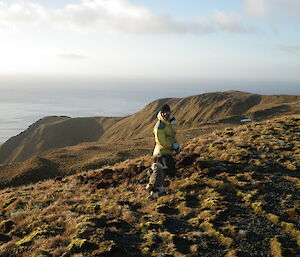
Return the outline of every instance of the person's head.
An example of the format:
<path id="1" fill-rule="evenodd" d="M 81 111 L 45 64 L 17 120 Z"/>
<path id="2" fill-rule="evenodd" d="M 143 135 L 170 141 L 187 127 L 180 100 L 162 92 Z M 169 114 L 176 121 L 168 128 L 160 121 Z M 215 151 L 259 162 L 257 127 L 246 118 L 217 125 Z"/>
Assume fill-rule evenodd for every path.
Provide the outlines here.
<path id="1" fill-rule="evenodd" d="M 169 118 L 171 110 L 170 111 L 170 106 L 168 104 L 164 104 L 161 108 L 160 110 L 161 114 L 161 115 L 163 118 L 163 119 L 167 120 Z"/>

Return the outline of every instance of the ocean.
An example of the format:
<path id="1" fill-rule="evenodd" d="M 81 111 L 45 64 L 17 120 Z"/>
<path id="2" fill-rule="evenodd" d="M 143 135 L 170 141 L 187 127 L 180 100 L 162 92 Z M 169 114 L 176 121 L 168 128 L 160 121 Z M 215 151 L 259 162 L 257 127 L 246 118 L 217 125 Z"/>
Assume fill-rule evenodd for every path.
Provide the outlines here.
<path id="1" fill-rule="evenodd" d="M 120 80 L 78 79 L 47 79 L 42 78 L 38 79 L 31 79 L 27 78 L 15 80 L 6 78 L 0 79 L 0 144 L 23 131 L 30 125 L 43 117 L 50 116 L 88 117 L 101 116 L 123 116 L 135 113 L 144 107 L 149 103 L 160 98 L 173 97 L 183 97 L 211 92 L 231 90 L 237 90 L 261 94 L 300 94 L 299 82 L 275 81 L 263 81 L 209 80 L 190 79 L 182 80 L 165 80 L 125 79 Z"/>

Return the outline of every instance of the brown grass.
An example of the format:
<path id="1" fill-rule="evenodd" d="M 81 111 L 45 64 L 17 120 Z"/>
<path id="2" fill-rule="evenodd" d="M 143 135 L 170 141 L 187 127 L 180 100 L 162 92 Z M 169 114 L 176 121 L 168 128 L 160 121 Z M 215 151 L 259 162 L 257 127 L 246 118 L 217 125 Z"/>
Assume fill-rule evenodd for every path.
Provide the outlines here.
<path id="1" fill-rule="evenodd" d="M 7 163 L 0 165 L 0 185 L 7 186 L 17 186 L 59 176 L 64 176 L 101 167 L 148 154 L 150 155 L 154 146 L 152 130 L 156 120 L 155 116 L 161 104 L 166 103 L 170 104 L 174 114 L 178 121 L 178 139 L 183 144 L 195 137 L 209 133 L 217 129 L 239 125 L 239 121 L 246 116 L 259 120 L 300 113 L 300 109 L 296 103 L 299 103 L 300 96 L 264 96 L 234 91 L 203 94 L 186 98 L 162 99 L 151 103 L 142 110 L 132 115 L 114 118 L 108 117 L 80 118 L 58 117 L 46 117 L 35 123 L 23 133 L 11 139 L 0 146 L 0 163 Z M 207 138 L 202 139 L 202 144 L 196 144 L 196 151 L 201 152 L 208 146 L 217 156 L 220 150 L 220 156 L 222 160 L 236 162 L 248 155 L 244 148 L 239 152 L 232 152 L 229 144 L 213 145 L 221 143 L 222 139 L 217 136 L 218 131 L 213 134 L 218 137 L 213 142 Z M 231 129 L 224 132 L 229 136 L 228 141 L 234 136 L 235 130 Z M 285 166 L 292 170 L 296 167 L 289 162 L 285 162 Z M 241 138 L 240 143 L 247 142 L 246 138 Z M 226 153 L 221 151 L 227 148 Z M 18 178 L 22 174 L 22 179 Z"/>
<path id="2" fill-rule="evenodd" d="M 260 250 L 265 254 L 272 252 L 273 256 L 280 257 L 279 253 L 298 254 L 299 242 L 299 216 L 297 210 L 298 203 L 296 198 L 298 190 L 297 174 L 279 165 L 278 159 L 289 157 L 291 162 L 298 167 L 299 159 L 293 156 L 291 152 L 273 148 L 267 154 L 273 158 L 272 166 L 256 154 L 265 144 L 265 139 L 260 136 L 252 138 L 249 132 L 261 135 L 271 133 L 273 126 L 280 131 L 284 127 L 289 133 L 279 135 L 289 140 L 297 135 L 293 130 L 299 124 L 294 120 L 289 118 L 258 125 L 250 124 L 234 130 L 235 135 L 228 134 L 229 130 L 216 132 L 209 137 L 212 142 L 211 146 L 202 146 L 201 154 L 192 157 L 198 147 L 198 141 L 208 140 L 206 136 L 192 141 L 185 151 L 175 157 L 178 165 L 184 159 L 191 160 L 179 168 L 178 179 L 167 179 L 170 185 L 166 187 L 169 193 L 151 201 L 145 188 L 146 182 L 143 171 L 137 173 L 139 167 L 150 164 L 152 160 L 146 157 L 129 160 L 104 169 L 112 169 L 112 173 L 105 173 L 103 168 L 70 176 L 64 181 L 47 180 L 33 185 L 1 190 L 0 208 L 2 221 L 13 220 L 16 224 L 6 235 L 12 239 L 0 247 L 0 253 L 15 252 L 29 256 L 39 254 L 43 251 L 48 251 L 54 256 L 61 256 L 66 253 L 74 255 L 92 256 L 92 250 L 85 249 L 95 247 L 104 253 L 110 247 L 124 257 L 122 249 L 157 257 L 166 254 L 192 257 L 198 250 L 206 256 L 236 256 L 240 251 L 250 253 Z M 236 148 L 236 162 L 229 163 L 222 161 L 220 154 L 228 148 L 220 149 L 221 144 L 228 144 L 232 153 Z M 252 152 L 253 157 L 262 162 L 260 167 L 254 166 L 251 157 L 248 161 L 239 149 L 245 147 Z M 248 243 L 244 239 L 249 233 L 258 234 L 269 242 L 262 246 L 256 237 L 247 237 Z M 77 239 L 80 244 L 77 250 L 71 250 Z M 101 184 L 109 183 L 108 188 L 101 188 Z M 273 206 L 269 209 L 270 200 Z"/>

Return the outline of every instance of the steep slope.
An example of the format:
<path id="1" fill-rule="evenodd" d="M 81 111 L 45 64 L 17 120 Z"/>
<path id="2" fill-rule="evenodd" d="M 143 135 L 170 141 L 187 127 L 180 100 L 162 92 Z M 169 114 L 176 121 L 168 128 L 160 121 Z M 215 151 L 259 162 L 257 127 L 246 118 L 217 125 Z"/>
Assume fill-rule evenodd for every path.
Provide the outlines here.
<path id="1" fill-rule="evenodd" d="M 16 152 L 20 146 L 24 145 L 28 141 L 29 141 L 31 136 L 39 127 L 40 126 L 47 125 L 45 124 L 61 121 L 68 119 L 68 117 L 46 117 L 42 119 L 41 119 L 29 126 L 29 128 L 18 135 L 14 137 L 10 138 L 10 139 L 0 146 L 0 163 L 8 161 L 15 155 L 14 152 Z"/>
<path id="2" fill-rule="evenodd" d="M 57 117 L 48 117 L 43 119 L 32 125 L 29 129 L 17 136 L 10 139 L 0 147 L 0 163 L 9 162 L 20 162 L 49 150 L 55 149 L 67 146 L 76 145 L 85 142 L 90 142 L 111 143 L 117 141 L 127 143 L 123 140 L 134 140 L 143 138 L 152 137 L 152 129 L 156 119 L 156 115 L 159 108 L 163 103 L 168 103 L 172 107 L 173 113 L 178 119 L 178 130 L 198 128 L 208 124 L 212 124 L 218 127 L 220 122 L 231 124 L 237 124 L 242 118 L 249 117 L 258 120 L 296 113 L 300 113 L 300 96 L 264 96 L 235 91 L 223 92 L 211 93 L 183 98 L 175 98 L 161 99 L 148 104 L 144 109 L 130 116 L 117 118 L 79 118 Z"/>
<path id="3" fill-rule="evenodd" d="M 155 199 L 149 199 L 145 190 L 147 179 L 147 170 L 151 162 L 149 157 L 134 159 L 109 167 L 79 174 L 65 178 L 58 178 L 31 185 L 1 190 L 0 209 L 1 213 L 0 222 L 0 256 L 91 256 L 111 257 L 186 256 L 190 257 L 199 256 L 209 257 L 238 256 L 286 257 L 300 255 L 300 225 L 299 212 L 300 198 L 299 194 L 300 178 L 300 116 L 277 119 L 217 131 L 206 136 L 196 138 L 187 144 L 182 153 L 176 156 L 176 165 L 178 169 L 178 178 L 166 181 L 167 194 Z"/>
<path id="4" fill-rule="evenodd" d="M 252 118 L 256 120 L 260 120 L 288 114 L 300 113 L 300 96 L 295 96 L 281 95 L 275 96 L 259 95 L 236 91 L 230 91 L 226 92 L 208 93 L 200 95 L 182 98 L 173 98 L 161 99 L 148 104 L 145 108 L 138 112 L 121 120 L 110 128 L 110 130 L 106 131 L 103 136 L 105 139 L 118 140 L 148 137 L 152 135 L 152 128 L 156 118 L 157 111 L 162 104 L 166 103 L 171 106 L 172 112 L 178 121 L 179 129 L 185 129 L 196 128 L 206 124 L 216 124 L 222 122 L 236 124 L 242 119 L 246 117 Z"/>
<path id="5" fill-rule="evenodd" d="M 97 141 L 107 128 L 113 123 L 117 122 L 120 118 L 105 118 L 101 117 L 97 118 L 80 118 L 58 117 L 47 117 L 38 121 L 32 125 L 26 130 L 19 135 L 10 139 L 0 147 L 0 162 L 18 162 L 23 161 L 31 157 L 51 149 L 62 148 L 60 147 L 70 146 L 85 142 L 92 142 Z"/>
<path id="6" fill-rule="evenodd" d="M 240 120 L 246 112 L 249 109 L 253 106 L 259 104 L 260 96 L 239 92 L 219 92 L 217 93 L 211 93 L 183 98 L 173 98 L 161 99 L 151 103 L 143 109 L 135 114 L 125 118 L 113 126 L 110 130 L 105 132 L 104 136 L 113 140 L 117 140 L 120 138 L 139 138 L 151 136 L 154 121 L 155 123 L 157 111 L 162 104 L 166 103 L 171 106 L 173 115 L 177 118 L 179 129 L 198 127 L 206 123 L 216 123 L 222 120 L 234 117 L 239 116 L 235 121 Z M 243 105 L 243 109 L 239 107 Z"/>

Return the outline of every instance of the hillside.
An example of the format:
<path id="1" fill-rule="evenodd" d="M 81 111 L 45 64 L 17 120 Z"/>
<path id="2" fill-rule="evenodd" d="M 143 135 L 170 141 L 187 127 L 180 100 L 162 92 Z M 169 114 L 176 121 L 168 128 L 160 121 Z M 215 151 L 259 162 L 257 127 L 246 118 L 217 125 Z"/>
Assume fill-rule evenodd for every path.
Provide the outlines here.
<path id="1" fill-rule="evenodd" d="M 46 117 L 33 124 L 25 131 L 19 135 L 10 139 L 0 147 L 0 173 L 0 187 L 21 185 L 59 176 L 64 176 L 91 169 L 100 168 L 104 166 L 147 154 L 151 155 L 154 144 L 152 130 L 156 120 L 156 115 L 159 108 L 164 102 L 171 105 L 173 112 L 178 121 L 178 138 L 182 145 L 194 137 L 208 133 L 217 128 L 237 126 L 243 118 L 251 118 L 257 120 L 262 120 L 267 118 L 300 113 L 300 96 L 264 96 L 234 91 L 224 92 L 210 93 L 191 97 L 162 99 L 152 102 L 139 112 L 126 117 L 102 117 L 80 118 L 58 117 Z"/>
<path id="2" fill-rule="evenodd" d="M 100 169 L 85 172 L 64 178 L 60 177 L 35 184 L 1 190 L 0 213 L 0 256 L 77 256 L 134 257 L 159 256 L 208 256 L 215 257 L 222 256 L 231 257 L 238 256 L 287 257 L 300 255 L 300 194 L 300 115 L 290 118 L 279 118 L 216 131 L 210 134 L 195 138 L 185 145 L 183 152 L 176 156 L 176 163 L 179 173 L 178 178 L 166 181 L 168 193 L 155 200 L 148 199 L 144 188 L 147 182 L 147 170 L 151 162 L 151 157 L 147 156 L 130 160 Z"/>
<path id="3" fill-rule="evenodd" d="M 47 151 L 63 147 L 75 145 L 86 142 L 92 142 L 111 143 L 117 141 L 129 140 L 152 137 L 152 130 L 156 117 L 157 112 L 162 104 L 167 103 L 172 107 L 173 113 L 178 121 L 179 129 L 187 129 L 198 128 L 207 124 L 217 124 L 221 122 L 235 124 L 245 117 L 260 120 L 275 117 L 281 115 L 300 113 L 300 96 L 289 96 L 285 95 L 271 96 L 258 95 L 235 91 L 211 93 L 183 98 L 179 98 L 161 99 L 148 104 L 145 108 L 134 114 L 126 117 L 115 118 L 107 117 L 76 118 L 62 117 L 47 117 L 42 119 L 30 126 L 27 130 L 5 142 L 0 148 L 0 163 L 19 162 Z"/>
<path id="4" fill-rule="evenodd" d="M 183 98 L 175 98 L 161 99 L 148 104 L 145 108 L 138 112 L 122 119 L 105 132 L 103 136 L 104 140 L 108 139 L 113 140 L 134 139 L 152 136 L 152 128 L 155 121 L 157 112 L 162 105 L 166 103 L 171 105 L 172 113 L 176 118 L 178 122 L 178 129 L 186 129 L 197 128 L 208 124 L 212 124 L 217 126 L 221 123 L 234 124 L 239 124 L 241 119 L 246 117 L 256 120 L 260 120 L 291 114 L 300 113 L 300 96 L 292 95 L 279 95 L 273 96 L 252 94 L 238 91 L 209 93 Z"/>
<path id="5" fill-rule="evenodd" d="M 85 142 L 96 142 L 112 124 L 119 120 L 119 118 L 105 118 L 101 117 L 95 118 L 81 118 L 59 117 L 45 117 L 30 126 L 27 130 L 16 136 L 11 138 L 0 147 L 0 163 L 9 162 L 18 162 L 23 161 L 29 158 L 51 149 L 55 149 L 67 146 L 70 146 Z"/>
<path id="6" fill-rule="evenodd" d="M 78 145 L 57 149 L 43 155 L 36 156 L 21 162 L 4 164 L 0 165 L 0 188 L 11 186 L 17 186 L 37 182 L 44 179 L 57 177 L 58 176 L 65 176 L 80 172 L 98 168 L 126 160 L 131 158 L 135 158 L 142 155 L 150 154 L 154 144 L 148 140 L 131 141 L 127 140 L 125 148 L 123 143 L 106 144 L 96 143 L 83 143 Z"/>

